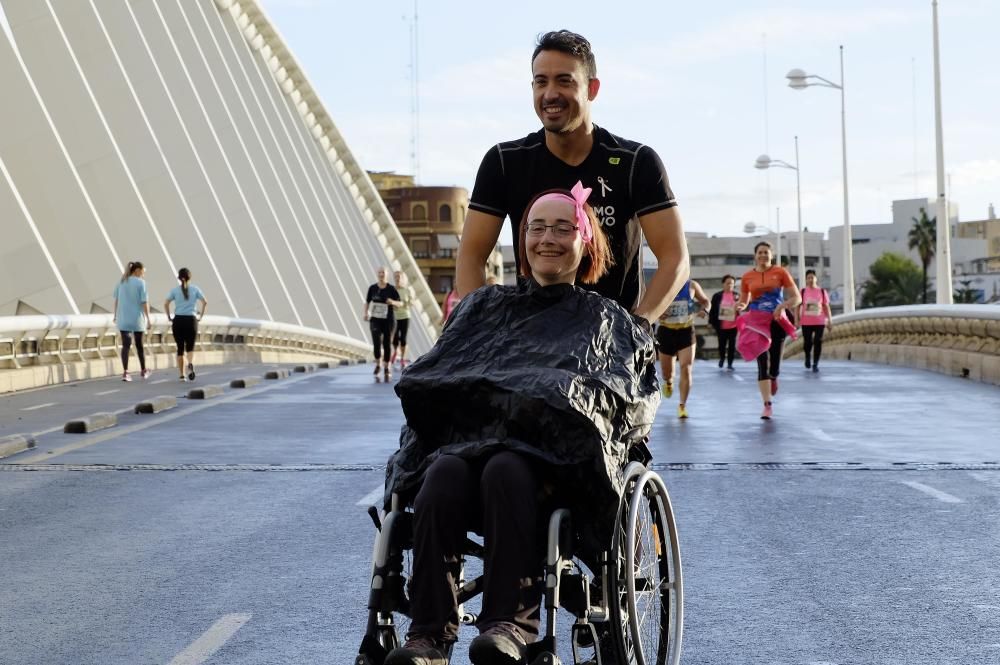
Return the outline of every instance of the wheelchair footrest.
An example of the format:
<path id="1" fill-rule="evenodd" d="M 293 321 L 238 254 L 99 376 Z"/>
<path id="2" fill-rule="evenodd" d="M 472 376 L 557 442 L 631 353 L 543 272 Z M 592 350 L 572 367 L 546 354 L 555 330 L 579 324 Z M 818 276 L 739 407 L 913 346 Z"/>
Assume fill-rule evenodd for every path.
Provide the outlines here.
<path id="1" fill-rule="evenodd" d="M 562 665 L 562 662 L 557 655 L 547 651 L 539 654 L 532 660 L 530 665 Z"/>

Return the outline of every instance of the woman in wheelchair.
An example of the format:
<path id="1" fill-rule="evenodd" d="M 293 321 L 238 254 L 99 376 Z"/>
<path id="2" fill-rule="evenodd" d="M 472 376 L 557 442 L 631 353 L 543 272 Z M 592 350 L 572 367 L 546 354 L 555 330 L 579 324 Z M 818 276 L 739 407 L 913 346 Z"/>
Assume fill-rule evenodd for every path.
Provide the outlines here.
<path id="1" fill-rule="evenodd" d="M 387 467 L 386 504 L 412 505 L 412 573 L 408 588 L 410 624 L 405 643 L 389 652 L 384 665 L 446 665 L 460 625 L 458 585 L 469 530 L 483 535 L 482 607 L 469 655 L 473 665 L 512 665 L 526 662 L 527 650 L 539 634 L 545 507 L 554 496 L 567 497 L 581 516 L 576 528 L 583 549 L 601 550 L 614 528 L 629 450 L 648 433 L 658 402 L 652 338 L 617 303 L 575 285 L 595 283 L 611 266 L 608 240 L 586 200 L 591 191 L 579 183 L 571 190 L 553 190 L 536 195 L 521 220 L 517 240 L 523 283 L 516 287 L 486 286 L 469 295 L 459 304 L 434 348 L 406 369 L 396 389 L 407 417 L 399 448 Z"/>

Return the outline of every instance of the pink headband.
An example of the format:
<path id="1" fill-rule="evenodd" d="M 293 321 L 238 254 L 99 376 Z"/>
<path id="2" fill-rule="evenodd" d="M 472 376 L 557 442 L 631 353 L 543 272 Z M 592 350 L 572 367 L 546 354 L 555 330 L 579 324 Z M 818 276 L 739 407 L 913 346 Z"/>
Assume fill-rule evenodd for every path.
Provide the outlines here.
<path id="1" fill-rule="evenodd" d="M 532 207 L 543 201 L 565 201 L 574 205 L 575 216 L 581 239 L 587 246 L 592 243 L 594 235 L 590 220 L 584 209 L 586 202 L 593 189 L 584 187 L 579 180 L 571 190 L 572 197 L 561 193 L 551 193 L 543 195 L 536 200 Z M 530 210 L 528 216 L 530 220 Z"/>

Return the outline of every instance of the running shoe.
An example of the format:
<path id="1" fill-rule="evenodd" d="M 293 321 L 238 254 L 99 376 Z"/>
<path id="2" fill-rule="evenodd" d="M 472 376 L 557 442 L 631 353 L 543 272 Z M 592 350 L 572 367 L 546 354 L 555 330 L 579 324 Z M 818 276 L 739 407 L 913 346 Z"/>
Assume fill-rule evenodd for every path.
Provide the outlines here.
<path id="1" fill-rule="evenodd" d="M 814 373 L 819 372 L 819 369 L 818 364 L 814 364 L 812 368 L 812 370 Z"/>
<path id="2" fill-rule="evenodd" d="M 775 376 L 770 379 L 771 387 L 771 394 L 775 396 L 778 391 L 779 387 L 778 380 Z"/>
<path id="3" fill-rule="evenodd" d="M 762 413 L 760 417 L 765 420 L 770 420 L 772 416 L 773 412 L 772 404 L 766 403 L 763 408 Z"/>
<path id="4" fill-rule="evenodd" d="M 187 382 L 188 380 L 186 376 L 182 374 L 179 376 L 179 380 L 182 382 Z"/>
<path id="5" fill-rule="evenodd" d="M 189 363 L 187 366 L 188 372 L 187 376 L 188 380 L 193 381 L 195 380 L 196 376 L 193 364 Z"/>
<path id="6" fill-rule="evenodd" d="M 392 377 L 392 373 L 389 367 L 387 365 L 384 370 L 383 377 L 385 381 L 389 381 Z"/>
<path id="7" fill-rule="evenodd" d="M 126 382 L 130 382 L 133 380 L 132 379 L 128 371 L 124 371 L 122 377 L 122 381 Z"/>
<path id="8" fill-rule="evenodd" d="M 146 369 L 142 369 L 140 374 L 142 379 L 145 380 L 151 375 L 151 370 Z"/>
<path id="9" fill-rule="evenodd" d="M 811 362 L 809 358 L 806 358 L 805 361 L 805 368 L 808 369 L 811 367 Z"/>
<path id="10" fill-rule="evenodd" d="M 374 372 L 372 372 L 376 375 L 379 374 L 380 368 L 379 362 L 375 364 Z"/>
<path id="11" fill-rule="evenodd" d="M 400 358 L 399 360 L 400 368 L 404 370 L 408 363 L 406 359 Z"/>
<path id="12" fill-rule="evenodd" d="M 673 386 L 671 382 L 664 382 L 662 389 L 662 393 L 664 397 L 669 398 L 672 396 L 673 390 Z"/>
<path id="13" fill-rule="evenodd" d="M 385 665 L 448 665 L 451 650 L 449 645 L 439 642 L 430 637 L 417 635 L 409 637 L 404 645 L 391 651 L 384 661 Z"/>
<path id="14" fill-rule="evenodd" d="M 718 366 L 720 369 L 723 368 L 724 364 L 724 360 L 722 359 L 720 359 L 718 363 Z"/>
<path id="15" fill-rule="evenodd" d="M 470 661 L 475 665 L 513 665 L 526 662 L 527 648 L 527 640 L 520 628 L 511 622 L 500 621 L 486 629 L 470 643 L 469 655 Z"/>
<path id="16" fill-rule="evenodd" d="M 685 404 L 678 404 L 678 418 L 683 419 L 688 419 L 688 413 Z"/>

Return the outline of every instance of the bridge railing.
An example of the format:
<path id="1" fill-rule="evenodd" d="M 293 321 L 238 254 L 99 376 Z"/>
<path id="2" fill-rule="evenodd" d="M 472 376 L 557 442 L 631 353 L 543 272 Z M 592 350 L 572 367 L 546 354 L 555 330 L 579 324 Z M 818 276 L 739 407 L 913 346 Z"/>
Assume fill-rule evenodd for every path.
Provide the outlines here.
<path id="1" fill-rule="evenodd" d="M 823 357 L 861 360 L 926 369 L 1000 385 L 1000 305 L 913 305 L 867 309 L 835 317 L 831 328 L 826 331 L 823 342 Z M 803 343 L 800 339 L 787 344 L 785 355 L 793 357 L 803 352 Z"/>
<path id="2" fill-rule="evenodd" d="M 0 375 L 6 370 L 25 370 L 33 368 L 85 364 L 94 365 L 94 361 L 117 358 L 120 351 L 120 336 L 110 314 L 87 315 L 0 317 Z M 247 351 L 259 356 L 308 356 L 355 360 L 365 358 L 372 353 L 369 345 L 349 337 L 289 324 L 209 315 L 200 321 L 195 351 L 204 352 L 238 350 Z M 173 356 L 177 353 L 170 323 L 164 314 L 153 314 L 144 342 L 146 353 Z M 59 378 L 49 372 L 41 384 L 58 382 Z M 106 375 L 94 371 L 92 367 L 83 373 L 87 376 Z M 61 379 L 83 378 L 80 373 L 70 373 Z M 39 385 L 38 379 L 28 385 Z"/>

